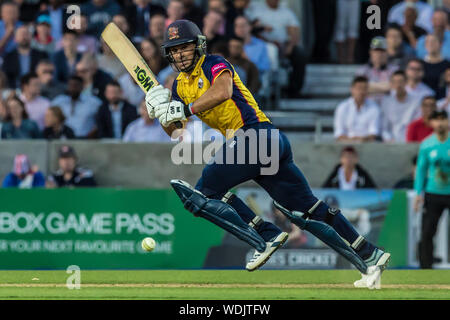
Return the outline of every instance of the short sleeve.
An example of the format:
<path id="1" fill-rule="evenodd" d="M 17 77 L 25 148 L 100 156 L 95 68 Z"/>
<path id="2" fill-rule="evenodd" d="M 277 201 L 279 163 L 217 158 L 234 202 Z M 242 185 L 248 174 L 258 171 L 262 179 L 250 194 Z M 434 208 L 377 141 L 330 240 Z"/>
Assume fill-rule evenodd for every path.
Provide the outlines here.
<path id="1" fill-rule="evenodd" d="M 225 71 L 227 70 L 232 74 L 230 75 L 234 76 L 234 70 L 232 66 L 227 60 L 220 56 L 210 55 L 205 58 L 205 61 L 202 66 L 203 71 L 205 75 L 212 85 L 217 77 Z"/>

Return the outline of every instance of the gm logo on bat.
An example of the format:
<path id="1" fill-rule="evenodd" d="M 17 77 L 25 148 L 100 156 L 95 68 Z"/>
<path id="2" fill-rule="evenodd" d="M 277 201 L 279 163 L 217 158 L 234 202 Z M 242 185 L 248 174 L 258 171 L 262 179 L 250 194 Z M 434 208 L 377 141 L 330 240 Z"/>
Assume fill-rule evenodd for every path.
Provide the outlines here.
<path id="1" fill-rule="evenodd" d="M 154 83 L 151 79 L 147 74 L 146 71 L 138 66 L 136 66 L 134 70 L 136 77 L 139 82 L 144 88 L 147 92 L 152 86 L 153 88 Z"/>

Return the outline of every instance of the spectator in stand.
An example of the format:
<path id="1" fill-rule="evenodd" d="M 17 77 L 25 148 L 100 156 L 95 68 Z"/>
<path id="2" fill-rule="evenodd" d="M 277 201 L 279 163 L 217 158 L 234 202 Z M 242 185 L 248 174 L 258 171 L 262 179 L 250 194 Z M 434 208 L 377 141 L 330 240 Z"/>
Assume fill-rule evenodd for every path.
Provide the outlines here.
<path id="1" fill-rule="evenodd" d="M 94 54 L 89 53 L 85 53 L 77 64 L 75 70 L 76 74 L 83 79 L 84 85 L 83 93 L 96 96 L 105 102 L 104 90 L 105 91 L 106 84 L 113 80 L 110 74 L 104 71 L 98 67 L 98 62 Z"/>
<path id="2" fill-rule="evenodd" d="M 56 172 L 48 176 L 47 182 L 46 184 L 47 188 L 64 187 L 93 187 L 98 186 L 93 173 L 91 170 L 78 166 L 78 159 L 74 149 L 70 146 L 64 145 L 59 150 L 59 156 L 58 163 L 59 167 Z"/>
<path id="3" fill-rule="evenodd" d="M 441 44 L 440 48 L 442 57 L 446 59 L 450 59 L 450 32 L 448 29 L 448 16 L 446 12 L 438 9 L 433 13 L 432 25 L 433 23 L 433 29 L 431 34 L 435 35 L 439 40 Z M 427 54 L 426 42 L 427 34 L 418 39 L 416 47 L 416 56 L 421 59 L 424 59 Z"/>
<path id="4" fill-rule="evenodd" d="M 250 3 L 250 0 L 231 0 L 225 2 L 227 9 L 225 18 L 226 22 L 226 31 L 225 33 L 227 37 L 229 37 L 233 35 L 238 35 L 234 33 L 235 24 L 234 26 L 235 20 L 238 16 L 245 16 L 246 9 L 247 9 Z M 249 21 L 250 23 L 250 18 Z"/>
<path id="5" fill-rule="evenodd" d="M 149 27 L 149 23 L 152 16 L 156 14 L 166 14 L 166 10 L 161 6 L 155 3 L 151 0 L 133 0 L 132 2 L 128 1 L 129 4 L 125 6 L 123 11 L 127 21 L 130 22 L 130 33 L 132 36 L 132 40 L 137 43 L 141 42 L 144 38 L 148 37 Z"/>
<path id="6" fill-rule="evenodd" d="M 403 41 L 408 44 L 409 48 L 415 49 L 417 44 L 418 39 L 422 36 L 427 34 L 427 31 L 420 27 L 416 25 L 417 16 L 418 16 L 417 10 L 415 4 L 411 2 L 406 5 L 404 13 L 404 22 L 401 26 Z"/>
<path id="7" fill-rule="evenodd" d="M 449 67 L 445 69 L 442 81 L 443 83 L 440 87 L 436 96 L 438 100 L 437 105 L 438 109 L 441 110 L 446 110 L 448 114 L 449 112 L 450 114 L 450 67 Z"/>
<path id="8" fill-rule="evenodd" d="M 78 35 L 75 31 L 71 30 L 66 30 L 62 38 L 62 49 L 58 50 L 53 56 L 52 59 L 56 68 L 56 80 L 61 82 L 66 83 L 70 76 L 74 73 L 76 64 L 80 61 L 82 54 L 77 51 L 78 43 Z"/>
<path id="9" fill-rule="evenodd" d="M 381 100 L 385 94 L 389 92 L 390 88 L 389 80 L 393 72 L 397 70 L 396 66 L 388 64 L 387 61 L 388 56 L 386 51 L 387 47 L 385 37 L 376 37 L 372 39 L 369 52 L 370 58 L 369 63 L 360 68 L 357 72 L 357 75 L 363 75 L 368 77 L 369 81 L 369 94 L 375 99 L 377 103 L 381 103 Z"/>
<path id="10" fill-rule="evenodd" d="M 450 148 L 449 125 L 448 114 L 444 111 L 435 111 L 431 117 L 431 123 L 434 133 L 422 142 L 420 146 L 417 164 L 416 177 L 414 184 L 414 188 L 416 192 L 416 197 L 414 201 L 414 208 L 416 213 L 423 204 L 423 210 L 421 228 L 421 238 L 418 245 L 420 267 L 424 269 L 432 268 L 433 264 L 433 254 L 434 250 L 433 241 L 438 225 L 439 220 L 445 209 L 450 209 Z"/>
<path id="11" fill-rule="evenodd" d="M 88 27 L 88 16 L 81 14 L 79 17 L 80 27 L 73 30 L 77 33 L 77 52 L 82 53 L 88 52 L 93 53 L 97 53 L 99 45 L 97 38 L 87 33 Z"/>
<path id="12" fill-rule="evenodd" d="M 58 95 L 64 93 L 65 89 L 65 85 L 58 81 L 56 81 L 54 77 L 55 73 L 55 67 L 53 63 L 49 60 L 44 60 L 40 61 L 36 67 L 36 74 L 40 83 L 40 91 L 42 96 L 50 100 L 54 98 Z"/>
<path id="13" fill-rule="evenodd" d="M 421 1 L 415 0 L 405 0 L 395 5 L 389 10 L 388 17 L 388 23 L 396 23 L 400 25 L 404 25 L 405 15 L 405 10 L 413 4 L 418 14 L 418 16 L 416 24 L 420 27 L 424 29 L 428 32 L 432 32 L 432 23 L 431 23 L 433 11 L 433 7 L 426 3 Z"/>
<path id="14" fill-rule="evenodd" d="M 366 142 L 376 140 L 380 133 L 380 113 L 379 106 L 372 100 L 368 98 L 368 91 L 369 85 L 367 77 L 362 76 L 358 76 L 353 79 L 351 87 L 351 97 L 345 100 L 338 105 L 335 111 L 334 120 L 334 137 L 341 142 Z"/>
<path id="15" fill-rule="evenodd" d="M 306 60 L 305 55 L 299 44 L 300 36 L 300 25 L 298 19 L 289 8 L 279 5 L 280 0 L 266 0 L 265 3 L 255 7 L 249 12 L 250 16 L 257 17 L 259 26 L 264 28 L 264 32 L 261 33 L 262 38 L 277 45 L 280 51 L 280 56 L 289 60 L 292 70 L 289 76 L 288 86 L 286 93 L 288 98 L 298 98 L 303 84 Z"/>
<path id="16" fill-rule="evenodd" d="M 132 122 L 138 118 L 136 107 L 132 105 L 123 99 L 122 91 L 119 82 L 113 81 L 107 84 L 105 91 L 106 102 L 100 107 L 96 116 L 96 120 L 98 132 L 97 134 L 98 138 L 108 138 L 121 139 L 127 126 Z"/>
<path id="17" fill-rule="evenodd" d="M 1 136 L 2 128 L 3 125 L 5 121 L 6 123 L 6 118 L 7 118 L 9 113 L 8 113 L 5 101 L 2 99 L 0 99 L 0 141 L 2 138 Z"/>
<path id="18" fill-rule="evenodd" d="M 25 107 L 24 103 L 17 97 L 13 96 L 6 101 L 7 113 L 8 114 L 2 127 L 1 136 L 2 139 L 35 139 L 40 138 L 40 134 L 38 126 L 35 121 L 29 119 Z"/>
<path id="19" fill-rule="evenodd" d="M 112 18 L 112 22 L 114 22 L 118 27 L 127 37 L 131 37 L 131 30 L 130 25 L 127 20 L 126 16 L 122 14 L 117 14 Z"/>
<path id="20" fill-rule="evenodd" d="M 221 32 L 221 27 L 223 23 L 224 18 L 221 12 L 216 10 L 209 10 L 206 14 L 203 20 L 203 35 L 206 36 L 207 42 L 207 47 L 212 48 L 216 42 L 228 41 L 227 39 Z"/>
<path id="21" fill-rule="evenodd" d="M 360 12 L 360 0 L 337 0 L 337 19 L 335 27 L 334 41 L 336 42 L 338 61 L 341 64 L 353 64 L 354 62 L 355 47 L 359 34 Z"/>
<path id="22" fill-rule="evenodd" d="M 96 37 L 96 38 L 100 38 L 101 33 L 109 22 L 111 21 L 113 16 L 117 14 L 121 11 L 120 7 L 115 0 L 91 0 L 81 6 L 81 12 L 88 17 L 88 33 Z"/>
<path id="23" fill-rule="evenodd" d="M 61 40 L 63 36 L 64 31 L 67 30 L 67 23 L 71 12 L 68 12 L 67 7 L 68 5 L 64 4 L 65 1 L 61 0 L 48 0 L 48 4 L 44 3 L 41 3 L 41 14 L 45 14 L 49 15 L 52 22 L 52 29 L 51 29 L 53 41 L 58 44 Z"/>
<path id="24" fill-rule="evenodd" d="M 52 106 L 47 109 L 45 116 L 45 128 L 43 132 L 43 138 L 48 140 L 59 139 L 65 140 L 68 139 L 75 139 L 75 135 L 72 129 L 64 124 L 66 118 L 60 107 L 56 106 Z"/>
<path id="25" fill-rule="evenodd" d="M 228 60 L 234 67 L 239 66 L 241 73 L 237 70 L 236 70 L 240 78 L 246 87 L 252 92 L 258 92 L 261 86 L 261 82 L 259 76 L 258 70 L 255 64 L 252 63 L 246 56 L 243 49 L 244 43 L 244 39 L 234 36 L 229 40 L 228 45 L 228 49 L 229 53 Z"/>
<path id="26" fill-rule="evenodd" d="M 27 26 L 21 26 L 16 30 L 15 37 L 15 41 L 18 47 L 6 54 L 2 67 L 7 76 L 10 88 L 15 88 L 20 87 L 20 77 L 35 70 L 36 66 L 40 60 L 48 58 L 47 53 L 31 48 L 31 34 Z"/>
<path id="27" fill-rule="evenodd" d="M 442 44 L 437 36 L 433 34 L 431 34 L 426 37 L 426 44 L 427 54 L 424 59 L 424 75 L 423 82 L 436 92 L 437 92 L 440 86 L 441 76 L 448 67 L 450 67 L 450 62 L 442 57 L 441 53 L 440 48 Z"/>
<path id="28" fill-rule="evenodd" d="M 102 38 L 101 40 L 101 53 L 97 54 L 98 67 L 102 70 L 108 70 L 109 74 L 115 79 L 117 79 L 124 74 L 128 72 L 127 71 L 122 63 L 118 63 L 118 60 L 114 53 Z"/>
<path id="29" fill-rule="evenodd" d="M 191 21 L 195 23 L 199 28 L 201 31 L 203 28 L 203 19 L 205 15 L 205 13 L 203 9 L 195 4 L 195 0 L 182 0 L 184 5 L 184 19 L 190 20 Z"/>
<path id="30" fill-rule="evenodd" d="M 28 73 L 21 78 L 21 88 L 22 92 L 19 98 L 25 103 L 25 108 L 28 114 L 30 119 L 35 121 L 38 126 L 41 132 L 44 128 L 44 120 L 46 111 L 50 105 L 50 100 L 42 96 L 41 97 L 41 92 L 39 79 L 35 73 Z"/>
<path id="31" fill-rule="evenodd" d="M 149 119 L 148 112 L 144 101 L 143 99 L 139 105 L 139 113 L 140 117 L 132 122 L 128 125 L 123 136 L 123 142 L 171 142 L 170 138 L 165 132 L 162 127 L 159 123 L 157 119 Z"/>
<path id="32" fill-rule="evenodd" d="M 266 43 L 262 40 L 251 35 L 252 28 L 250 22 L 247 17 L 242 15 L 236 17 L 234 21 L 234 34 L 244 40 L 244 51 L 247 58 L 248 59 L 255 64 L 258 69 L 261 78 L 269 69 L 270 71 L 271 64 Z"/>
<path id="33" fill-rule="evenodd" d="M 221 13 L 224 18 L 222 21 L 222 24 L 219 30 L 219 34 L 224 35 L 228 38 L 226 34 L 227 26 L 226 27 L 226 22 L 227 8 L 224 3 L 224 0 L 208 0 L 208 11 L 217 11 Z"/>
<path id="34" fill-rule="evenodd" d="M 406 135 L 406 142 L 421 142 L 431 134 L 432 134 L 433 130 L 430 123 L 431 119 L 431 116 L 436 109 L 437 111 L 436 100 L 433 96 L 425 96 L 421 102 L 421 117 L 413 121 L 408 125 Z"/>
<path id="35" fill-rule="evenodd" d="M 6 74 L 2 71 L 0 69 L 0 100 L 5 100 L 9 98 L 10 96 L 14 94 L 19 95 L 20 93 L 20 88 L 14 89 L 9 88 L 8 84 L 8 80 Z"/>
<path id="36" fill-rule="evenodd" d="M 424 72 L 423 61 L 417 58 L 413 58 L 408 61 L 406 66 L 405 73 L 406 73 L 407 81 L 406 89 L 408 93 L 413 95 L 420 99 L 421 99 L 425 96 L 434 96 L 435 92 L 429 87 L 423 83 Z"/>
<path id="37" fill-rule="evenodd" d="M 140 87 L 134 80 L 127 72 L 127 73 L 121 76 L 118 80 L 119 83 L 122 89 L 124 98 L 130 103 L 137 108 L 142 100 L 143 99 L 145 98 L 145 94 Z"/>
<path id="38" fill-rule="evenodd" d="M 167 17 L 165 21 L 165 28 L 166 28 L 174 21 L 182 19 L 184 15 L 184 3 L 180 0 L 170 0 L 167 7 Z"/>
<path id="39" fill-rule="evenodd" d="M 417 162 L 417 156 L 416 154 L 411 161 L 412 166 L 409 174 L 398 181 L 394 184 L 393 189 L 413 189 L 414 187 L 415 174 Z"/>
<path id="40" fill-rule="evenodd" d="M 17 4 L 11 1 L 12 2 L 5 2 L 1 5 L 0 12 L 1 19 L 0 20 L 0 51 L 2 58 L 7 53 L 16 48 L 16 44 L 14 41 L 14 35 L 18 27 L 19 27 L 23 24 L 19 20 L 19 8 Z"/>
<path id="41" fill-rule="evenodd" d="M 72 128 L 77 138 L 91 138 L 95 137 L 96 131 L 95 116 L 102 102 L 100 99 L 92 95 L 86 94 L 81 94 L 83 90 L 83 79 L 77 76 L 71 76 L 68 81 L 67 88 L 67 94 L 57 96 L 51 103 L 53 105 L 60 106 L 66 118 L 65 124 Z"/>
<path id="42" fill-rule="evenodd" d="M 31 47 L 33 48 L 47 53 L 49 57 L 55 50 L 56 44 L 51 35 L 51 21 L 49 16 L 44 14 L 40 14 L 36 20 L 35 34 L 31 42 Z"/>
<path id="43" fill-rule="evenodd" d="M 140 48 L 140 52 L 142 56 L 147 63 L 150 68 L 157 77 L 161 70 L 168 66 L 167 60 L 162 57 L 161 50 L 157 47 L 157 43 L 151 38 L 145 38 L 141 43 Z"/>
<path id="44" fill-rule="evenodd" d="M 22 189 L 27 189 L 37 187 L 45 187 L 45 178 L 43 174 L 36 165 L 32 166 L 28 158 L 25 154 L 17 154 L 14 159 L 14 164 L 13 171 L 8 174 L 4 179 L 2 183 L 2 187 L 5 188 L 16 187 Z"/>
<path id="45" fill-rule="evenodd" d="M 358 162 L 358 155 L 353 146 L 347 146 L 342 149 L 340 157 L 340 163 L 335 166 L 335 167 L 322 186 L 322 188 L 337 188 L 341 190 L 351 190 L 367 188 L 377 188 L 371 176 Z"/>
<path id="46" fill-rule="evenodd" d="M 406 142 L 406 128 L 410 122 L 420 116 L 420 100 L 416 97 L 407 93 L 405 86 L 406 84 L 406 74 L 402 71 L 395 71 L 391 77 L 391 94 L 383 97 L 381 105 L 381 115 L 382 137 L 384 142 Z"/>
<path id="47" fill-rule="evenodd" d="M 387 59 L 387 64 L 395 66 L 399 69 L 403 69 L 407 61 L 414 55 L 414 51 L 407 45 L 403 42 L 402 37 L 402 31 L 399 26 L 393 25 L 388 26 L 385 34 L 386 40 L 386 50 L 388 58 Z"/>
<path id="48" fill-rule="evenodd" d="M 152 38 L 157 43 L 157 47 L 160 48 L 164 40 L 165 28 L 165 19 L 166 19 L 165 15 L 161 14 L 156 14 L 151 17 L 149 26 L 151 39 Z"/>

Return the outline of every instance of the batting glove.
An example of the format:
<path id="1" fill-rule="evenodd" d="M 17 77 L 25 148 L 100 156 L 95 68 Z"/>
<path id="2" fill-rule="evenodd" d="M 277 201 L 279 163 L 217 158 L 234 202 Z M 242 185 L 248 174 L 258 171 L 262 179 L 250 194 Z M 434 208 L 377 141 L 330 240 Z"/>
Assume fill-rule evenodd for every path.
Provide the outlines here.
<path id="1" fill-rule="evenodd" d="M 170 100 L 171 95 L 171 91 L 169 89 L 165 88 L 161 85 L 157 85 L 149 90 L 146 95 L 145 101 L 149 117 L 152 119 L 156 118 L 155 114 L 155 110 L 156 106 L 163 104 L 167 104 Z"/>
<path id="2" fill-rule="evenodd" d="M 155 107 L 155 117 L 159 119 L 159 122 L 165 127 L 169 126 L 173 122 L 186 120 L 185 107 L 184 103 L 174 100 L 169 103 L 161 104 Z"/>

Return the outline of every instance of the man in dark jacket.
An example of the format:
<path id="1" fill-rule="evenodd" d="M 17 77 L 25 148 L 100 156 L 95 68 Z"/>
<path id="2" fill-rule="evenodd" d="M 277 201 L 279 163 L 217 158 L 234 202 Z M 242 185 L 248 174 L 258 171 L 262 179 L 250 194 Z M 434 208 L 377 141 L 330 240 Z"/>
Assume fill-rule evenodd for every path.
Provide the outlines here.
<path id="1" fill-rule="evenodd" d="M 358 156 L 356 150 L 352 146 L 348 146 L 341 151 L 340 164 L 336 165 L 336 166 L 323 185 L 322 188 L 338 188 L 342 190 L 351 190 L 365 188 L 377 188 L 373 180 L 367 171 L 358 164 Z"/>
<path id="2" fill-rule="evenodd" d="M 115 81 L 110 81 L 105 88 L 105 96 L 106 100 L 98 111 L 96 119 L 98 132 L 98 138 L 110 138 L 121 139 L 124 133 L 126 128 L 130 123 L 138 118 L 137 110 L 135 106 L 122 99 L 122 91 L 119 83 Z"/>
<path id="3" fill-rule="evenodd" d="M 139 42 L 143 39 L 149 36 L 149 27 L 150 19 L 153 15 L 158 14 L 166 15 L 166 10 L 161 5 L 155 4 L 150 0 L 133 0 L 132 3 L 125 6 L 123 11 L 126 18 L 130 22 L 130 33 L 134 41 Z"/>

